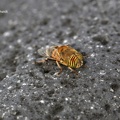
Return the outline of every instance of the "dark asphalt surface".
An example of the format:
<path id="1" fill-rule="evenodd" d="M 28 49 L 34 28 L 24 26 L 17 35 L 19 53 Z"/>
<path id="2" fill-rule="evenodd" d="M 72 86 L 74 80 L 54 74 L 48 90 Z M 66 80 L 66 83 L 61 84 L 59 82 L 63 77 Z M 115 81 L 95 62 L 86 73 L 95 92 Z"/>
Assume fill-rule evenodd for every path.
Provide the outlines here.
<path id="1" fill-rule="evenodd" d="M 120 0 L 33 0 L 1 0 L 0 3 L 0 120 L 120 120 Z M 54 61 L 49 61 L 43 64 L 33 64 L 34 61 L 41 57 L 38 55 L 37 50 L 42 47 L 49 46 L 58 44 L 68 44 L 82 53 L 89 56 L 85 59 L 85 65 L 88 67 L 82 67 L 76 70 L 79 72 L 79 77 L 74 74 L 66 67 L 62 65 L 63 71 L 60 76 L 55 76 L 55 73 L 59 71 L 59 69 Z M 3 13 L 1 12 L 7 10 L 8 13 Z"/>

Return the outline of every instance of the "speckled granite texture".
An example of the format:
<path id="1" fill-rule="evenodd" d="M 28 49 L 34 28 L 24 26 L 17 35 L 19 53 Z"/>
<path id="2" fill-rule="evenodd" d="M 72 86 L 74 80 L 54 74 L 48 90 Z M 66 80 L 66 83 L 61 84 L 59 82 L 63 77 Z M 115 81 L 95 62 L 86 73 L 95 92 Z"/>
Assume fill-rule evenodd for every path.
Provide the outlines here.
<path id="1" fill-rule="evenodd" d="M 120 0 L 15 0 L 0 0 L 0 10 L 7 10 L 9 13 L 0 13 L 0 120 L 120 120 Z M 59 71 L 59 69 L 54 61 L 49 61 L 43 64 L 33 64 L 33 62 L 40 57 L 37 52 L 38 49 L 47 45 L 55 45 L 57 44 L 69 44 L 76 49 L 84 54 L 89 55 L 85 59 L 86 67 L 82 67 L 76 71 L 80 72 L 78 77 L 74 74 L 66 67 L 62 65 L 63 71 L 60 76 L 55 76 L 55 73 Z"/>

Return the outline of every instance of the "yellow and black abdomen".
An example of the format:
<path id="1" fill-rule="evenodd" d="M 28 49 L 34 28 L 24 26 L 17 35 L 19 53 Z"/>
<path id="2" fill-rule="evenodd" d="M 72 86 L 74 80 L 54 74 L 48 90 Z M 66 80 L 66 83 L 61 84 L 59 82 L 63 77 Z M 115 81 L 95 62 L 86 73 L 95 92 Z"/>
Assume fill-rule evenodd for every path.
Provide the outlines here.
<path id="1" fill-rule="evenodd" d="M 81 61 L 78 57 L 78 56 L 74 54 L 72 55 L 71 55 L 68 61 L 68 66 L 72 68 L 79 68 L 81 65 Z"/>

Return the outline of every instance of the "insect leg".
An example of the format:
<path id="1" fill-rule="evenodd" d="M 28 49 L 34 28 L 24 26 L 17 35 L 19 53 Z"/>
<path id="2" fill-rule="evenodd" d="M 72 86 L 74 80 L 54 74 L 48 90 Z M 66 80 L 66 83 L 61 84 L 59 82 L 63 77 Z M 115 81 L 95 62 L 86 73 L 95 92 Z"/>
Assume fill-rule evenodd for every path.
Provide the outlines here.
<path id="1" fill-rule="evenodd" d="M 58 75 L 61 74 L 62 71 L 62 67 L 60 65 L 58 61 L 56 61 L 56 63 L 60 69 L 61 70 L 57 73 Z"/>
<path id="2" fill-rule="evenodd" d="M 69 69 L 77 75 L 78 75 L 78 72 L 73 69 L 69 67 L 68 66 Z"/>

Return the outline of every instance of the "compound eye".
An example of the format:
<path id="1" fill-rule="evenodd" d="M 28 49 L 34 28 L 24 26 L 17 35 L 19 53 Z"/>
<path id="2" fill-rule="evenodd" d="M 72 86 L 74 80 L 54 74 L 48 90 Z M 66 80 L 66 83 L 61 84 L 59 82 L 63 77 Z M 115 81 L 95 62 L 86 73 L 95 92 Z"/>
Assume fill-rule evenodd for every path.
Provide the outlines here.
<path id="1" fill-rule="evenodd" d="M 79 60 L 79 61 L 76 66 L 76 68 L 78 68 L 82 66 L 83 65 L 83 61 Z"/>
<path id="2" fill-rule="evenodd" d="M 83 65 L 83 61 L 81 61 L 81 67 Z"/>
<path id="3" fill-rule="evenodd" d="M 76 66 L 76 68 L 79 68 L 80 66 L 80 62 L 78 62 Z"/>

